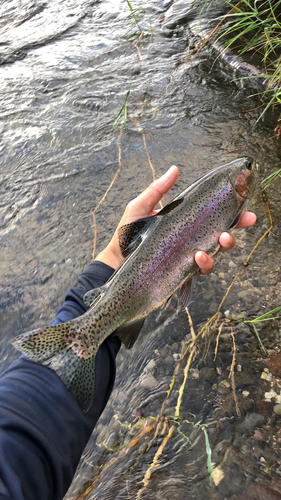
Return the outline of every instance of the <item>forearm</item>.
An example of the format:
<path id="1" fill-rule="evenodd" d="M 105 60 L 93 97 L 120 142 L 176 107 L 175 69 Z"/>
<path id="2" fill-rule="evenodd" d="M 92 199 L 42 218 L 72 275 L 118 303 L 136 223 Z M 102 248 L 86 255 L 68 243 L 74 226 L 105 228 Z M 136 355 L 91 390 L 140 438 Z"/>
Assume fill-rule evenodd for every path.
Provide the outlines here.
<path id="1" fill-rule="evenodd" d="M 87 414 L 83 414 L 77 404 L 54 371 L 22 357 L 13 363 L 0 377 L 0 465 L 0 499 L 33 500 L 60 500 L 67 491 L 84 448 L 100 415 L 106 404 L 113 386 L 115 375 L 115 357 L 121 344 L 117 337 L 110 336 L 100 347 L 96 361 L 96 384 L 93 405 Z M 58 312 L 51 324 L 58 324 L 83 314 L 86 309 L 83 300 L 84 295 L 88 290 L 106 283 L 114 270 L 98 262 L 91 264 L 79 278 L 78 286 L 68 292 L 65 302 Z"/>

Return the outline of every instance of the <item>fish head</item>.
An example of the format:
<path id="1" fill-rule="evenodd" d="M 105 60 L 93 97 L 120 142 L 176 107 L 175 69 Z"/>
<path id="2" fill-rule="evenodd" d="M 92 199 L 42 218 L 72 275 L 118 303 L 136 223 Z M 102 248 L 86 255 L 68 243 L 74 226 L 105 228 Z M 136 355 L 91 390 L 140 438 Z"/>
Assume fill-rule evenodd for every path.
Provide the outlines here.
<path id="1" fill-rule="evenodd" d="M 252 196 L 255 188 L 257 175 L 256 170 L 256 165 L 255 160 L 251 157 L 247 157 L 236 160 L 229 165 L 229 176 L 232 187 L 236 195 L 239 202 L 243 203 Z"/>

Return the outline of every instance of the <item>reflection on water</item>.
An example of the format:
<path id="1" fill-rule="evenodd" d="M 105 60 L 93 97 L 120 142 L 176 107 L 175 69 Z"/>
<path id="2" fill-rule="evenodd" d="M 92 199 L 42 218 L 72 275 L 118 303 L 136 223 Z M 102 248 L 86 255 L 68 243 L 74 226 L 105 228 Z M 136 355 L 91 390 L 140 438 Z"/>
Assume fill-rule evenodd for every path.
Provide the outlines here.
<path id="1" fill-rule="evenodd" d="M 119 148 L 121 152 L 121 172 L 97 213 L 98 251 L 107 243 L 120 218 L 126 203 L 151 182 L 153 176 L 146 151 L 158 176 L 173 163 L 179 166 L 181 174 L 173 193 L 181 191 L 201 174 L 218 165 L 249 153 L 259 161 L 262 178 L 278 167 L 279 147 L 272 141 L 260 143 L 272 134 L 277 115 L 273 113 L 255 125 L 259 111 L 244 113 L 260 104 L 258 96 L 251 96 L 251 83 L 235 80 L 232 70 L 223 62 L 210 58 L 208 48 L 194 57 L 194 36 L 189 28 L 198 15 L 197 8 L 184 2 L 141 2 L 146 11 L 141 23 L 145 34 L 134 43 L 125 39 L 128 7 L 125 1 L 24 1 L 2 1 L 0 32 L 1 116 L 0 230 L 1 236 L 1 369 L 17 356 L 8 342 L 16 334 L 48 323 L 63 300 L 65 293 L 91 258 L 94 234 L 93 211 L 109 186 L 119 166 Z M 76 498 L 89 487 L 87 498 L 169 498 L 224 499 L 252 491 L 257 477 L 266 484 L 273 477 L 276 485 L 270 492 L 271 498 L 278 498 L 280 419 L 272 407 L 281 402 L 279 385 L 265 369 L 258 345 L 250 328 L 230 321 L 236 315 L 253 317 L 279 305 L 279 251 L 278 190 L 277 186 L 271 193 L 275 230 L 257 252 L 251 264 L 234 286 L 222 310 L 222 318 L 229 322 L 221 332 L 216 360 L 214 356 L 219 325 L 198 344 L 177 422 L 173 420 L 179 389 L 182 384 L 184 364 L 180 368 L 160 424 L 156 419 L 166 395 L 175 366 L 186 346 L 189 330 L 187 317 L 174 298 L 159 312 L 150 317 L 133 352 L 120 351 L 116 384 L 110 401 L 91 439 L 67 499 Z M 231 253 L 219 256 L 216 272 L 211 277 L 198 279 L 196 294 L 191 313 L 196 331 L 205 319 L 214 314 L 227 288 L 249 251 L 268 226 L 266 211 L 258 195 L 255 208 L 260 222 L 248 231 L 239 233 L 238 247 Z M 112 126 L 129 89 L 127 131 L 119 141 L 119 130 L 113 130 Z M 270 353 L 280 342 L 275 324 L 260 325 L 260 331 Z M 236 328 L 236 390 L 241 417 L 237 416 L 230 371 L 233 359 L 232 329 Z M 203 424 L 207 431 L 212 453 L 215 486 L 210 486 Z M 172 434 L 151 470 L 155 454 L 174 426 Z M 148 470 L 152 474 L 144 493 L 140 492 Z M 272 399 L 264 396 L 272 391 Z"/>

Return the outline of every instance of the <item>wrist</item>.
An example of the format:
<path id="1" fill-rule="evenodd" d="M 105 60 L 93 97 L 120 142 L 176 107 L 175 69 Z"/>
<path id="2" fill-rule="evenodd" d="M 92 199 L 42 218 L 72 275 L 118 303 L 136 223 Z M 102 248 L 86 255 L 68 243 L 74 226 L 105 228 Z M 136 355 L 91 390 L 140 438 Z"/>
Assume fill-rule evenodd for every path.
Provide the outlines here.
<path id="1" fill-rule="evenodd" d="M 113 268 L 116 270 L 120 265 L 123 261 L 124 259 L 121 257 L 110 248 L 109 244 L 105 249 L 100 252 L 94 260 L 97 260 L 104 263 Z"/>

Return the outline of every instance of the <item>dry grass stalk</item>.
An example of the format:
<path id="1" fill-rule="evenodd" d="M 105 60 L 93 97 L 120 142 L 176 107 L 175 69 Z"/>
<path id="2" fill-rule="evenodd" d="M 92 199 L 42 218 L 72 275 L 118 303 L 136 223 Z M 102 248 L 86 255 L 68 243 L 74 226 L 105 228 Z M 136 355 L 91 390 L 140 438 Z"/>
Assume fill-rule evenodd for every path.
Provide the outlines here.
<path id="1" fill-rule="evenodd" d="M 112 188 L 121 170 L 122 166 L 122 155 L 121 144 L 121 140 L 123 133 L 123 124 L 120 129 L 120 131 L 117 142 L 118 150 L 118 168 L 108 188 L 98 203 L 93 212 L 94 230 L 94 238 L 93 255 L 93 259 L 95 259 L 96 248 L 97 240 L 97 228 L 96 215 L 97 211 L 101 205 L 105 200 L 109 192 Z"/>
<path id="2" fill-rule="evenodd" d="M 268 211 L 269 215 L 270 223 L 271 224 L 270 226 L 260 239 L 258 241 L 252 250 L 247 259 L 245 263 L 245 266 L 248 266 L 250 260 L 253 254 L 259 245 L 263 240 L 271 231 L 274 227 L 273 220 L 267 197 L 264 191 L 263 193 L 263 198 L 267 206 Z"/>
<path id="3" fill-rule="evenodd" d="M 233 397 L 234 399 L 237 416 L 239 417 L 241 416 L 241 412 L 239 407 L 238 400 L 236 392 L 235 383 L 235 373 L 234 373 L 236 361 L 236 345 L 235 338 L 232 330 L 231 332 L 233 343 L 233 355 L 230 373 L 231 382 L 233 393 Z"/>

